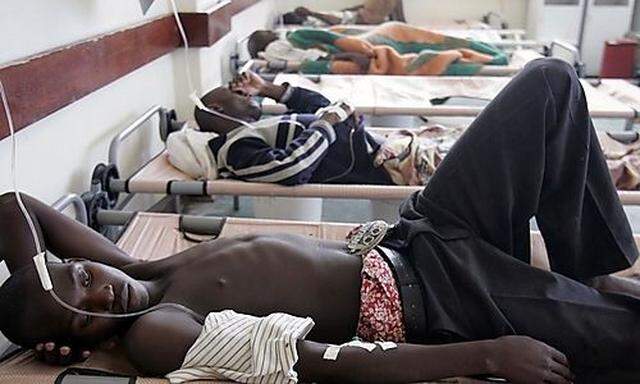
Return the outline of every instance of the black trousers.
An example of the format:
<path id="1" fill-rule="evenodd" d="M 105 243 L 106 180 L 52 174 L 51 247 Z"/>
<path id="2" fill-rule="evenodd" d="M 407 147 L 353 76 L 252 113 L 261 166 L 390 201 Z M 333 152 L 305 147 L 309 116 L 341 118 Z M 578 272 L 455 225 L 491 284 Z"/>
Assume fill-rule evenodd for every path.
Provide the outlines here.
<path id="1" fill-rule="evenodd" d="M 401 240 L 423 286 L 426 310 L 428 343 L 492 338 L 509 334 L 527 335 L 548 343 L 568 355 L 574 367 L 604 369 L 616 368 L 640 371 L 640 301 L 625 295 L 603 294 L 581 283 L 581 279 L 606 274 L 630 267 L 638 256 L 632 233 L 610 178 L 588 111 L 584 93 L 573 69 L 558 60 L 537 60 L 526 67 L 498 96 L 474 122 L 448 154 L 425 189 L 403 203 L 400 221 L 392 237 Z M 530 267 L 529 222 L 534 215 L 543 234 L 553 273 Z"/>

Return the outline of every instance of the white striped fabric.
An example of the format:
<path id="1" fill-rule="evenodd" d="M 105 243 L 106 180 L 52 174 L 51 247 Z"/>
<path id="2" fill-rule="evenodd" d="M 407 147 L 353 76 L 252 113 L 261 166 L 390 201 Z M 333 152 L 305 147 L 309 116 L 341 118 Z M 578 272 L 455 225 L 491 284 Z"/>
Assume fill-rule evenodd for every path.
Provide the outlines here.
<path id="1" fill-rule="evenodd" d="M 180 369 L 165 376 L 174 384 L 195 380 L 218 380 L 225 379 L 245 383 L 259 383 L 290 384 L 297 383 L 297 373 L 293 370 L 298 358 L 296 347 L 297 340 L 303 339 L 315 325 L 311 318 L 302 318 L 282 313 L 277 313 L 261 318 L 226 310 L 221 312 L 210 313 L 206 318 L 204 327 L 200 335 L 188 352 Z"/>

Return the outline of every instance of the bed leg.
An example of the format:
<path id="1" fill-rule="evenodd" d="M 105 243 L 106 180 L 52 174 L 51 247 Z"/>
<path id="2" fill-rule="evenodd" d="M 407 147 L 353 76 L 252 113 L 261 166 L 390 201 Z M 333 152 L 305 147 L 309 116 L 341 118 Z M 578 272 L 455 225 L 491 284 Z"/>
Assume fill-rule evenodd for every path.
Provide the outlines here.
<path id="1" fill-rule="evenodd" d="M 180 195 L 176 195 L 175 197 L 174 195 L 174 212 L 181 215 L 182 211 L 181 197 Z"/>
<path id="2" fill-rule="evenodd" d="M 627 119 L 626 123 L 625 124 L 624 130 L 627 131 L 632 131 L 634 127 L 634 119 Z"/>
<path id="3" fill-rule="evenodd" d="M 233 207 L 234 211 L 239 211 L 240 207 L 240 203 L 239 196 L 233 196 Z"/>

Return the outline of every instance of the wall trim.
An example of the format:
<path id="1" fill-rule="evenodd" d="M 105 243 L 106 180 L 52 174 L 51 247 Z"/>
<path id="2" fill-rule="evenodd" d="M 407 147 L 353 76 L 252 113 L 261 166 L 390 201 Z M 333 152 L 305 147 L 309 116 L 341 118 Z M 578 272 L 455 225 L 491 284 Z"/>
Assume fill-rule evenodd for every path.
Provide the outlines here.
<path id="1" fill-rule="evenodd" d="M 83 97 L 109 84 L 143 66 L 173 51 L 182 45 L 173 15 L 170 14 L 129 27 L 44 52 L 0 66 L 0 76 L 6 91 L 16 131 L 20 130 L 73 103 Z M 190 44 L 194 47 L 209 47 L 226 35 L 231 30 L 231 17 L 261 0 L 234 0 L 229 3 L 215 6 L 205 12 L 180 13 Z M 0 102 L 0 141 L 10 135 L 2 104 Z"/>

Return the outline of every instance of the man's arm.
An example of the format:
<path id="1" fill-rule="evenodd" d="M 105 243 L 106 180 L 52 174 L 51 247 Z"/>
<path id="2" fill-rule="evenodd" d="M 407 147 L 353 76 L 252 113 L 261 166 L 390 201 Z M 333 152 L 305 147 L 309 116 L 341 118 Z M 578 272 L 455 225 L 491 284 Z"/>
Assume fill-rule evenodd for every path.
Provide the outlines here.
<path id="1" fill-rule="evenodd" d="M 460 376 L 488 375 L 506 378 L 513 383 L 553 383 L 568 384 L 573 378 L 563 354 L 545 344 L 526 337 L 508 336 L 500 339 L 441 345 L 398 344 L 397 348 L 383 351 L 378 347 L 372 352 L 356 347 L 342 347 L 336 361 L 324 360 L 323 357 L 328 345 L 307 341 L 299 341 L 297 346 L 299 358 L 296 368 L 302 382 L 321 382 L 360 383 L 397 383 L 420 382 Z"/>
<path id="2" fill-rule="evenodd" d="M 111 242 L 96 232 L 37 200 L 25 194 L 21 194 L 22 199 L 35 225 L 42 249 L 47 249 L 57 256 L 64 259 L 81 258 L 103 263 L 119 268 L 138 261 L 126 254 Z M 36 253 L 33 237 L 26 221 L 18 206 L 16 197 L 12 192 L 0 196 L 0 256 L 4 258 L 11 273 L 24 265 L 32 263 L 32 258 Z"/>
<path id="3" fill-rule="evenodd" d="M 498 339 L 442 345 L 397 344 L 397 348 L 383 351 L 378 347 L 372 352 L 356 347 L 342 347 L 335 361 L 322 359 L 328 345 L 300 339 L 296 344 L 298 360 L 294 367 L 302 382 L 377 383 L 400 383 L 428 381 L 451 377 L 478 375 L 488 375 L 502 377 L 514 383 L 538 383 L 567 384 L 573 379 L 565 355 L 543 343 L 523 336 L 506 336 Z M 124 342 L 130 360 L 140 372 L 155 376 L 164 375 L 181 367 L 188 350 L 196 341 L 203 326 L 182 311 L 163 311 L 147 314 L 135 322 L 125 336 Z"/>
<path id="4" fill-rule="evenodd" d="M 317 120 L 293 139 L 289 145 L 284 149 L 272 147 L 261 138 L 251 136 L 237 139 L 228 149 L 226 160 L 226 167 L 233 176 L 245 181 L 275 183 L 286 185 L 295 185 L 307 183 L 326 154 L 330 145 L 336 140 L 336 134 L 332 125 L 325 120 Z M 282 126 L 277 129 L 284 129 Z M 291 126 L 286 129 L 293 129 Z"/>
<path id="5" fill-rule="evenodd" d="M 317 92 L 303 88 L 291 87 L 288 85 L 277 85 L 263 79 L 251 71 L 248 71 L 235 77 L 229 86 L 232 91 L 252 96 L 258 96 L 267 97 L 281 103 L 285 104 L 290 112 L 302 114 L 307 113 L 314 113 L 319 109 L 329 105 L 330 101 L 322 95 Z"/>
<path id="6" fill-rule="evenodd" d="M 139 372 L 151 376 L 161 376 L 180 368 L 188 350 L 195 341 L 202 330 L 202 325 L 185 313 L 174 310 L 163 310 L 153 312 L 145 315 L 136 321 L 127 332 L 124 338 L 124 344 L 129 359 Z"/>

